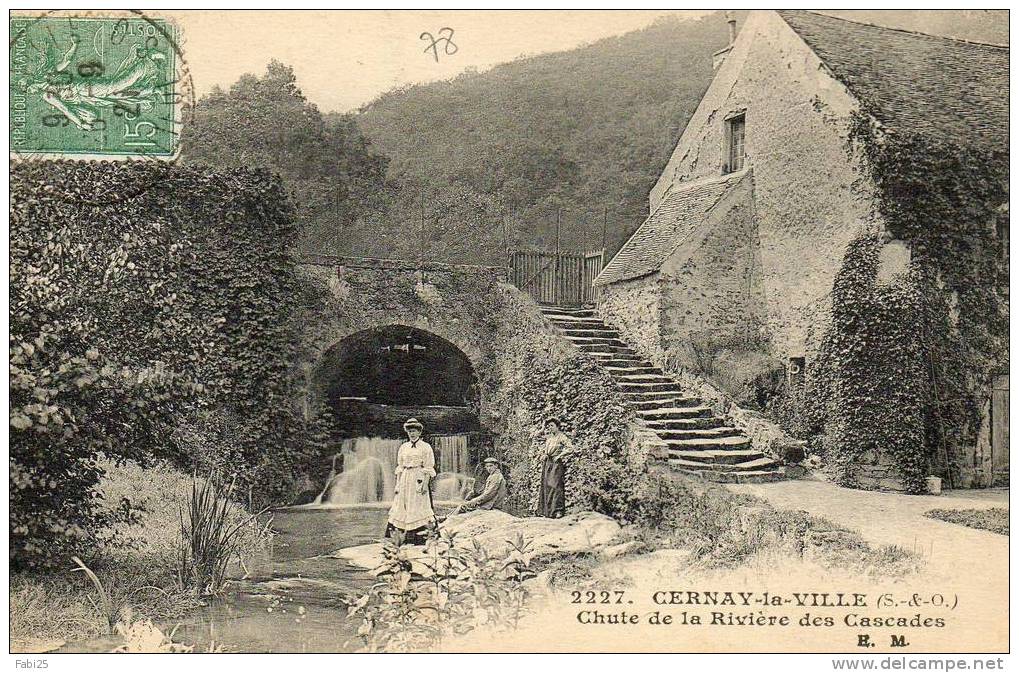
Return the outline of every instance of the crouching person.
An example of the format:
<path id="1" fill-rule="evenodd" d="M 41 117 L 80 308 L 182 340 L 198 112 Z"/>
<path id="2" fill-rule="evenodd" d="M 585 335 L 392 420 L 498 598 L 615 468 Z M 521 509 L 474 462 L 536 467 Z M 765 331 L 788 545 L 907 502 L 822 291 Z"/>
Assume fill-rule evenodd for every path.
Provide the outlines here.
<path id="1" fill-rule="evenodd" d="M 484 468 L 488 475 L 484 488 L 481 494 L 464 502 L 453 513 L 457 514 L 475 509 L 502 509 L 508 495 L 508 489 L 506 480 L 501 471 L 499 461 L 493 457 L 488 457 L 483 462 Z"/>

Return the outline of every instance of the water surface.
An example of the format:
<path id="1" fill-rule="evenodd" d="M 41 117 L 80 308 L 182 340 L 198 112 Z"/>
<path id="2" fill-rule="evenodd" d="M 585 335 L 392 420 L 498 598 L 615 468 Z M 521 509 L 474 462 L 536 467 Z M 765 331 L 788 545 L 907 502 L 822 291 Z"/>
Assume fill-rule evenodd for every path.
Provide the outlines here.
<path id="1" fill-rule="evenodd" d="M 327 556 L 338 549 L 373 542 L 381 539 L 388 512 L 388 506 L 282 510 L 274 513 L 273 528 L 277 533 L 270 557 L 249 566 L 249 577 L 229 583 L 226 595 L 191 616 L 177 628 L 174 640 L 196 645 L 196 650 L 204 650 L 211 641 L 229 652 L 341 652 L 356 649 L 359 644 L 355 637 L 356 623 L 346 619 L 346 596 L 368 586 L 375 580 L 370 574 L 339 559 Z"/>

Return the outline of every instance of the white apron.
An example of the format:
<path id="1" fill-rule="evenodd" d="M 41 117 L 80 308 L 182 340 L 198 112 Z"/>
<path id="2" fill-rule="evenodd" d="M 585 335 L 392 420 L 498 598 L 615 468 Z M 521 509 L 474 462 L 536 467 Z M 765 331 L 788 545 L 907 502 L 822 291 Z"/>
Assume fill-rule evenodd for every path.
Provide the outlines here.
<path id="1" fill-rule="evenodd" d="M 416 443 L 404 442 L 398 449 L 394 500 L 389 515 L 389 523 L 403 531 L 410 531 L 432 523 L 435 519 L 429 487 L 431 479 L 435 477 L 434 462 L 434 454 L 431 445 L 419 439 Z"/>

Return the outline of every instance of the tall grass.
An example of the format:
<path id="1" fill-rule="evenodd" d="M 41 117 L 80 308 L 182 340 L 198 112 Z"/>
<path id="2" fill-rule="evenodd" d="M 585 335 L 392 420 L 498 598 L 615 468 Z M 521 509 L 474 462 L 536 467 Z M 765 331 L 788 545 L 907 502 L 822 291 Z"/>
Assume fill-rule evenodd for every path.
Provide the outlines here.
<path id="1" fill-rule="evenodd" d="M 257 537 L 269 536 L 270 521 L 259 526 L 257 519 L 265 510 L 253 514 L 238 516 L 243 509 L 231 502 L 234 486 L 234 481 L 224 490 L 220 489 L 215 478 L 201 479 L 195 477 L 193 481 L 189 501 L 180 510 L 180 542 L 177 571 L 180 584 L 198 596 L 214 595 L 222 591 L 226 578 L 227 567 L 231 557 L 241 557 L 239 533 L 248 528 L 253 528 Z"/>

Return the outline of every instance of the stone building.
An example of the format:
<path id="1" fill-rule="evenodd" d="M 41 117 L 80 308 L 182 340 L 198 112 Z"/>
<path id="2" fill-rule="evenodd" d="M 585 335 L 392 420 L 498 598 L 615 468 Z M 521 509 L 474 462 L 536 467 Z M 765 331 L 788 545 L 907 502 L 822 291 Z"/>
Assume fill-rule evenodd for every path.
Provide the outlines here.
<path id="1" fill-rule="evenodd" d="M 876 184 L 849 141 L 853 117 L 861 110 L 873 115 L 883 134 L 917 133 L 988 151 L 988 156 L 1007 156 L 1009 48 L 879 27 L 803 11 L 753 11 L 736 37 L 735 22 L 730 22 L 731 45 L 715 54 L 716 74 L 649 196 L 650 215 L 598 276 L 601 317 L 656 365 L 668 368 L 675 355 L 700 336 L 765 343 L 770 354 L 798 369 L 809 364 L 831 310 L 831 289 L 849 243 L 867 229 L 881 231 L 882 223 L 875 213 Z M 989 485 L 992 472 L 1007 473 L 1007 376 L 996 378 L 1000 410 L 996 437 L 990 406 L 976 446 L 968 447 L 963 469 L 966 484 Z M 879 275 L 890 279 L 910 267 L 911 243 L 886 233 Z M 1007 208 L 996 233 L 1007 249 Z"/>

